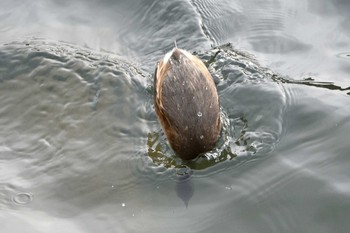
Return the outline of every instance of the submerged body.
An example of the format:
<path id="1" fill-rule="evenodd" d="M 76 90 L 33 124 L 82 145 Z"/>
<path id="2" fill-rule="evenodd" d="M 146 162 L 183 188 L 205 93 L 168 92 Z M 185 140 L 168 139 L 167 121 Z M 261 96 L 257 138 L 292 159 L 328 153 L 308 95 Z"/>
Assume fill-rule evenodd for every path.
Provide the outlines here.
<path id="1" fill-rule="evenodd" d="M 214 148 L 216 141 L 218 140 L 221 128 L 219 98 L 215 84 L 208 70 L 201 60 L 184 50 L 176 48 L 166 54 L 163 60 L 159 61 L 156 68 L 154 79 L 154 87 L 155 91 L 154 98 L 156 112 L 164 131 L 172 148 L 179 157 L 185 160 L 193 159 L 201 153 L 207 152 Z"/>

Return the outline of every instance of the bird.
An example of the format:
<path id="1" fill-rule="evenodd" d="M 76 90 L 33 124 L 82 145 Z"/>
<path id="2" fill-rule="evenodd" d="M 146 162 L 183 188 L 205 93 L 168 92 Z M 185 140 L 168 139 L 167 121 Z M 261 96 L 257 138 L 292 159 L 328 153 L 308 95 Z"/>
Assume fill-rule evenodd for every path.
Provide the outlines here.
<path id="1" fill-rule="evenodd" d="M 171 147 L 177 156 L 184 160 L 190 160 L 194 159 L 200 155 L 213 149 L 220 135 L 221 129 L 220 108 L 219 97 L 215 83 L 209 71 L 203 62 L 197 57 L 186 50 L 180 49 L 175 46 L 171 51 L 165 54 L 164 58 L 157 62 L 154 74 L 154 101 L 155 111 L 164 132 Z"/>

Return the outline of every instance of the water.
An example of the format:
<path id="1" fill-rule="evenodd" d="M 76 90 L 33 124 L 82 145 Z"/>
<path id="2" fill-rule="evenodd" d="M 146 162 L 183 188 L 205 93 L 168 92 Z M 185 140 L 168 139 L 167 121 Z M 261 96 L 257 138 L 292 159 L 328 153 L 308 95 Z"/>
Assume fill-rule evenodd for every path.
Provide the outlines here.
<path id="1" fill-rule="evenodd" d="M 3 232 L 60 232 L 65 229 L 70 232 L 329 232 L 348 232 L 350 208 L 349 157 L 350 107 L 350 57 L 349 2 L 340 0 L 292 2 L 288 1 L 130 1 L 5 1 L 0 2 L 0 219 Z M 172 48 L 175 40 L 178 46 L 195 53 L 208 65 L 217 86 L 221 102 L 223 129 L 216 149 L 195 161 L 184 163 L 173 154 L 156 118 L 153 105 L 153 73 L 156 61 Z"/>

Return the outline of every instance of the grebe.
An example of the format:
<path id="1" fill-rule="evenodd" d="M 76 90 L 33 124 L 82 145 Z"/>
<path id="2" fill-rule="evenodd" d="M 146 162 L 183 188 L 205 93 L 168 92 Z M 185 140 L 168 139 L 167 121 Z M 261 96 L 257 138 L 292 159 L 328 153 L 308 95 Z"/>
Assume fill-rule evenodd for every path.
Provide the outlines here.
<path id="1" fill-rule="evenodd" d="M 166 54 L 157 64 L 154 77 L 154 100 L 156 113 L 164 131 L 172 148 L 178 156 L 184 160 L 190 160 L 195 158 L 200 154 L 209 151 L 214 148 L 220 134 L 221 128 L 219 99 L 216 87 L 212 77 L 207 68 L 201 60 L 187 51 L 175 48 Z"/>

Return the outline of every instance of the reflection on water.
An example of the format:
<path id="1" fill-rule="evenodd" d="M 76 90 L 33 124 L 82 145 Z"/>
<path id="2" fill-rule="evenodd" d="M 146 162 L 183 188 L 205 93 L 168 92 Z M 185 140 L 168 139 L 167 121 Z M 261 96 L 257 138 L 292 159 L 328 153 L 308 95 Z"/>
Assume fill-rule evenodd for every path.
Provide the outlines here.
<path id="1" fill-rule="evenodd" d="M 349 70 L 350 72 L 348 14 L 349 4 L 344 1 L 308 1 L 304 2 L 272 1 L 150 1 L 113 1 L 106 0 L 85 2 L 25 1 L 1 1 L 0 6 L 0 172 L 0 219 L 3 232 L 61 232 L 63 228 L 71 232 L 229 232 L 233 230 L 247 232 L 348 232 L 350 207 L 348 139 L 350 128 Z M 153 103 L 152 77 L 155 63 L 173 46 L 175 39 L 178 46 L 194 53 L 206 63 L 215 81 L 220 96 L 223 127 L 220 138 L 215 149 L 192 161 L 183 162 L 174 155 L 155 115 Z"/>
<path id="2" fill-rule="evenodd" d="M 329 89 L 330 90 L 336 90 L 343 91 L 345 92 L 350 90 L 350 86 L 345 88 L 343 88 L 340 86 L 335 85 L 333 82 L 318 82 L 314 80 L 314 79 L 310 77 L 303 80 L 291 80 L 281 77 L 275 76 L 274 75 L 273 80 L 284 83 L 294 84 L 298 84 L 316 87 Z M 346 94 L 350 95 L 350 91 Z"/>

